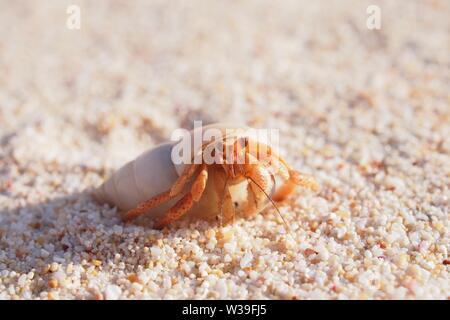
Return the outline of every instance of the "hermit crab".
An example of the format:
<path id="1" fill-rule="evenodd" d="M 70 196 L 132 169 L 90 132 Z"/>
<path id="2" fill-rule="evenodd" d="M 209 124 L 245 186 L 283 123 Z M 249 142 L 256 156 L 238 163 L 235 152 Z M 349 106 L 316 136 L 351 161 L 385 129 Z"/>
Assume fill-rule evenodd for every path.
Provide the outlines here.
<path id="1" fill-rule="evenodd" d="M 284 200 L 298 185 L 315 191 L 319 187 L 312 177 L 302 174 L 290 167 L 271 145 L 261 140 L 255 130 L 247 127 L 219 123 L 197 128 L 183 134 L 183 138 L 154 147 L 128 163 L 114 173 L 100 186 L 93 193 L 98 201 L 109 203 L 124 211 L 123 220 L 128 221 L 145 214 L 155 219 L 154 228 L 161 229 L 184 216 L 218 219 L 221 224 L 234 220 L 236 215 L 247 217 L 260 213 L 270 202 L 276 207 L 275 202 Z"/>

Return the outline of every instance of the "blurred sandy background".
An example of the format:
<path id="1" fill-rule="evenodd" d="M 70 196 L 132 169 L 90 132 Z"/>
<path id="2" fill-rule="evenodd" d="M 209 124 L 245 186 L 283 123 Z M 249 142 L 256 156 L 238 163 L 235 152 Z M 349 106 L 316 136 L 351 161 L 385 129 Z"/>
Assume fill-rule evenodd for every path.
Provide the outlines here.
<path id="1" fill-rule="evenodd" d="M 449 294 L 450 120 L 450 2 L 444 1 L 10 1 L 0 1 L 0 298 L 65 298 L 299 298 L 447 298 Z M 112 208 L 99 206 L 81 192 L 98 185 L 108 173 L 144 150 L 167 139 L 174 128 L 193 126 L 193 120 L 238 122 L 260 128 L 280 128 L 283 155 L 296 167 L 315 176 L 324 189 L 317 195 L 299 191 L 282 208 L 294 231 L 295 243 L 282 236 L 283 226 L 271 209 L 253 220 L 239 222 L 225 230 L 199 222 L 193 226 L 181 225 L 166 236 L 140 225 L 123 226 Z M 70 3 L 81 6 L 81 30 L 66 29 L 67 7 Z M 367 5 L 376 3 L 381 9 L 381 30 L 367 30 Z"/>

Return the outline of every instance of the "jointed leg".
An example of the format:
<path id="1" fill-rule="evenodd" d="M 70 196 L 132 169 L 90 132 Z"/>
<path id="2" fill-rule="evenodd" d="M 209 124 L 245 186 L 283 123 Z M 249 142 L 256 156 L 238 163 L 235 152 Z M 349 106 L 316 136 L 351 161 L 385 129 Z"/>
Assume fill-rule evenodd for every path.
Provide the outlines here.
<path id="1" fill-rule="evenodd" d="M 257 211 L 258 203 L 256 195 L 254 190 L 252 186 L 253 182 L 252 181 L 248 181 L 247 190 L 247 200 L 244 208 L 244 212 L 243 213 L 245 217 L 249 217 L 253 215 Z"/>
<path id="2" fill-rule="evenodd" d="M 246 205 L 244 212 L 245 216 L 250 216 L 254 214 L 258 210 L 260 206 L 264 201 L 269 200 L 268 198 L 272 192 L 273 183 L 271 174 L 264 166 L 258 165 L 247 165 L 247 171 L 245 175 L 248 179 L 247 194 L 248 199 Z M 252 157 L 251 154 L 247 156 Z"/>
<path id="3" fill-rule="evenodd" d="M 135 208 L 129 211 L 124 215 L 123 220 L 128 221 L 137 217 L 145 213 L 149 210 L 159 205 L 172 199 L 179 194 L 182 190 L 186 182 L 194 173 L 197 166 L 195 165 L 190 165 L 177 180 L 174 185 L 170 189 L 151 198 L 141 203 Z"/>
<path id="4" fill-rule="evenodd" d="M 177 195 L 171 196 L 170 194 L 170 190 L 169 190 L 157 195 L 146 201 L 141 203 L 135 208 L 131 210 L 130 210 L 124 215 L 123 220 L 128 221 L 137 217 L 143 214 L 149 210 L 171 199 Z"/>
<path id="5" fill-rule="evenodd" d="M 216 192 L 220 200 L 218 204 L 218 209 L 221 216 L 219 217 L 221 224 L 224 222 L 226 223 L 230 221 L 234 221 L 235 215 L 235 210 L 231 195 L 225 174 L 220 170 L 216 170 L 214 180 Z"/>
<path id="6" fill-rule="evenodd" d="M 289 194 L 293 192 L 296 186 L 304 187 L 314 191 L 319 191 L 319 186 L 315 180 L 311 177 L 303 175 L 297 171 L 290 169 L 289 172 L 289 179 L 279 188 L 276 191 L 272 198 L 275 201 L 281 201 L 285 199 Z"/>
<path id="7" fill-rule="evenodd" d="M 240 155 L 244 151 L 245 159 L 245 163 L 250 164 L 254 164 L 263 165 L 267 167 L 273 174 L 279 174 L 283 179 L 288 180 L 289 178 L 289 171 L 292 170 L 291 168 L 282 157 L 275 152 L 269 145 L 263 143 L 257 142 L 249 143 L 248 139 L 246 143 L 244 149 L 236 150 Z"/>
<path id="8" fill-rule="evenodd" d="M 249 179 L 248 196 L 249 200 L 246 214 L 247 216 L 259 211 L 259 205 L 263 200 L 268 198 L 271 202 L 278 213 L 283 222 L 285 226 L 287 231 L 289 232 L 289 227 L 278 208 L 273 201 L 272 197 L 270 195 L 275 185 L 275 180 L 273 175 L 265 166 L 261 165 L 253 165 L 250 169 L 246 174 L 247 178 Z M 252 203 L 255 204 L 252 208 Z"/>
<path id="9" fill-rule="evenodd" d="M 198 202 L 202 195 L 205 189 L 208 178 L 208 173 L 206 165 L 202 165 L 199 175 L 196 177 L 194 182 L 189 192 L 185 195 L 157 221 L 155 225 L 155 229 L 160 229 L 182 217 L 186 212 L 190 210 L 194 202 Z"/>
<path id="10" fill-rule="evenodd" d="M 193 174 L 197 166 L 196 165 L 192 165 L 186 169 L 183 174 L 177 181 L 174 185 L 178 187 L 175 188 L 176 192 L 173 191 L 174 187 L 149 199 L 141 203 L 135 208 L 129 211 L 124 215 L 123 220 L 128 221 L 138 217 L 153 208 L 176 197 L 182 190 L 184 186 L 187 181 Z M 184 177 L 183 179 L 180 178 Z"/>
<path id="11" fill-rule="evenodd" d="M 276 174 L 280 175 L 282 179 L 287 180 L 289 179 L 289 169 L 291 168 L 286 167 L 282 162 L 275 157 L 271 156 L 266 159 L 262 160 L 262 164 L 266 165 L 267 169 L 271 171 L 272 174 L 276 175 Z"/>
<path id="12" fill-rule="evenodd" d="M 319 186 L 315 180 L 311 177 L 304 175 L 297 171 L 291 168 L 281 156 L 277 155 L 274 151 L 270 149 L 271 155 L 277 158 L 285 168 L 288 172 L 289 178 L 288 180 L 289 184 L 292 184 L 310 189 L 314 191 L 318 191 L 319 190 Z M 292 190 L 288 192 L 289 194 Z M 289 188 L 285 190 L 291 189 Z M 283 194 L 283 192 L 280 193 Z"/>
<path id="13" fill-rule="evenodd" d="M 283 179 L 288 180 L 279 188 L 278 188 L 272 198 L 275 201 L 281 201 L 285 199 L 289 194 L 293 192 L 296 186 L 304 187 L 314 191 L 318 191 L 319 187 L 316 181 L 311 177 L 306 176 L 291 168 L 281 156 L 275 153 L 271 147 L 266 145 L 263 146 L 267 152 L 267 160 L 269 167 L 274 169 L 275 173 L 278 173 Z M 259 158 L 259 154 L 255 156 Z M 258 148 L 260 147 L 258 144 Z"/>
<path id="14" fill-rule="evenodd" d="M 259 152 L 255 155 L 247 148 L 246 159 L 246 163 L 254 163 L 255 160 L 260 161 L 259 164 L 265 163 L 274 173 L 278 173 L 283 179 L 288 180 L 279 188 L 278 188 L 272 198 L 275 201 L 280 201 L 285 199 L 289 194 L 293 192 L 296 186 L 304 187 L 316 191 L 320 188 L 317 183 L 313 178 L 301 174 L 289 166 L 284 159 L 273 151 L 269 146 L 260 144 L 266 149 L 265 159 L 260 159 L 260 155 Z M 260 145 L 257 145 L 259 151 Z M 251 160 L 254 162 L 247 162 L 247 161 Z"/>
<path id="15" fill-rule="evenodd" d="M 188 193 L 184 196 L 172 207 L 155 223 L 154 228 L 157 229 L 163 229 L 167 225 L 178 219 L 188 211 L 192 206 L 194 202 L 193 198 L 191 193 Z"/>
<path id="16" fill-rule="evenodd" d="M 178 194 L 182 191 L 188 180 L 192 177 L 196 170 L 199 165 L 197 164 L 190 164 L 183 172 L 181 175 L 173 185 L 170 190 L 170 195 L 173 196 Z"/>

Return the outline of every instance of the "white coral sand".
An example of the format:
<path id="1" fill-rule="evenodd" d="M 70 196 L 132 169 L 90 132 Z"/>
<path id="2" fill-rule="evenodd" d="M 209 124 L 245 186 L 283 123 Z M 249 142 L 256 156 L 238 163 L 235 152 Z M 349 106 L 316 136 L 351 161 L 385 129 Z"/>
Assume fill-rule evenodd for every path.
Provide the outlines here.
<path id="1" fill-rule="evenodd" d="M 449 70 L 450 66 L 450 4 L 446 1 L 259 1 L 127 1 L 95 2 L 78 1 L 0 1 L 0 254 L 0 299 L 60 299 L 83 298 L 104 299 L 179 298 L 212 299 L 216 298 L 335 299 L 449 298 L 450 120 Z M 181 221 L 165 232 L 153 230 L 142 223 L 123 225 L 115 209 L 96 203 L 84 192 L 100 184 L 111 171 L 148 148 L 167 139 L 174 128 L 191 126 L 194 119 L 209 122 L 226 120 L 262 128 L 280 128 L 283 155 L 295 168 L 313 175 L 323 187 L 318 195 L 300 190 L 279 207 L 291 228 L 292 238 L 286 235 L 282 222 L 271 207 L 254 218 L 223 227 L 200 221 L 189 224 Z M 66 7 L 73 2 L 80 4 L 82 18 L 80 31 L 66 29 Z M 366 29 L 366 8 L 371 3 L 381 7 L 382 26 L 379 31 Z"/>

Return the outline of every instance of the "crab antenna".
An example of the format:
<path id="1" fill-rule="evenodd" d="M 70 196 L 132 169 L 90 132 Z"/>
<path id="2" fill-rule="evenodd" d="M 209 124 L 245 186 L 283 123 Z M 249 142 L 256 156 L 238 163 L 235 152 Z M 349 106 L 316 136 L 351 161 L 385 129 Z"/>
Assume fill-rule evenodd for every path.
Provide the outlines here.
<path id="1" fill-rule="evenodd" d="M 262 191 L 272 204 L 278 213 L 282 220 L 285 226 L 288 233 L 294 241 L 296 241 L 295 240 L 292 235 L 291 231 L 286 221 L 282 215 L 278 207 L 277 207 L 275 203 L 272 199 L 266 192 L 253 178 L 249 177 L 247 178 L 249 179 Z M 273 175 L 271 175 L 272 177 L 273 180 Z"/>

